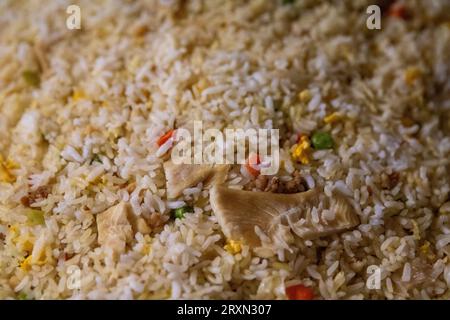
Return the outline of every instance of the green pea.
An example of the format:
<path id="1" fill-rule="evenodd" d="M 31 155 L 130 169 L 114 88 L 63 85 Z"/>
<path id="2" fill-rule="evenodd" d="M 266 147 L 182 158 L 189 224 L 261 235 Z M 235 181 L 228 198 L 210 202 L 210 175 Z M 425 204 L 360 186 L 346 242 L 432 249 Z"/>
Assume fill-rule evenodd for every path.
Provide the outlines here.
<path id="1" fill-rule="evenodd" d="M 312 144 L 314 148 L 319 150 L 332 148 L 334 144 L 334 142 L 330 134 L 325 132 L 315 132 L 311 138 Z"/>
<path id="2" fill-rule="evenodd" d="M 184 206 L 173 210 L 172 213 L 174 218 L 176 219 L 180 219 L 184 218 L 186 213 L 194 211 L 192 207 L 188 206 Z"/>
<path id="3" fill-rule="evenodd" d="M 40 78 L 39 74 L 35 71 L 30 70 L 27 70 L 23 71 L 22 75 L 24 79 L 27 84 L 32 86 L 37 87 L 40 85 Z"/>

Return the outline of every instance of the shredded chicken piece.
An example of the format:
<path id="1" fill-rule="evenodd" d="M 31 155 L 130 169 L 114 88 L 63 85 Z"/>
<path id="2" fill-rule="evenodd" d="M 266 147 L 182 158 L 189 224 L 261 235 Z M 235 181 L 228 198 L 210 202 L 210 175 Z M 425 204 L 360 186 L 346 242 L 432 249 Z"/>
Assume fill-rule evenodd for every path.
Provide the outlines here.
<path id="1" fill-rule="evenodd" d="M 171 160 L 164 162 L 164 169 L 166 177 L 167 185 L 167 197 L 170 199 L 176 198 L 182 194 L 184 189 L 191 187 L 195 185 L 204 180 L 212 173 L 213 167 L 212 165 L 196 165 L 182 164 L 178 165 L 174 164 Z"/>
<path id="2" fill-rule="evenodd" d="M 210 175 L 206 181 L 206 185 L 208 186 L 212 186 L 218 184 L 222 184 L 226 181 L 230 167 L 230 165 L 215 165 L 213 169 L 213 173 Z"/>
<path id="3" fill-rule="evenodd" d="M 359 224 L 359 219 L 354 209 L 345 197 L 339 194 L 327 197 L 317 189 L 310 190 L 306 192 L 290 194 L 245 191 L 215 185 L 210 192 L 210 200 L 212 208 L 225 235 L 231 240 L 240 240 L 249 245 L 255 247 L 260 245 L 261 241 L 255 230 L 256 226 L 272 239 L 276 236 L 280 236 L 279 232 L 283 232 L 279 226 L 287 224 L 298 237 L 305 239 L 312 239 L 343 231 L 354 227 Z"/>
<path id="4" fill-rule="evenodd" d="M 132 220 L 133 228 L 136 232 L 140 232 L 142 234 L 147 234 L 151 233 L 152 230 L 148 225 L 145 219 L 141 217 L 138 218 L 133 221 Z"/>
<path id="5" fill-rule="evenodd" d="M 110 248 L 115 252 L 122 253 L 126 250 L 126 244 L 132 241 L 133 237 L 133 233 L 132 226 L 129 220 L 129 215 L 128 204 L 122 201 L 118 204 L 97 215 L 98 243 L 103 246 Z"/>
<path id="6" fill-rule="evenodd" d="M 194 186 L 203 181 L 208 180 L 208 184 L 211 185 L 223 183 L 226 179 L 229 168 L 227 165 L 216 165 L 216 166 L 208 164 L 203 165 L 191 164 L 174 164 L 170 159 L 164 163 L 164 168 L 167 184 L 167 198 L 172 199 L 182 195 L 184 189 Z"/>

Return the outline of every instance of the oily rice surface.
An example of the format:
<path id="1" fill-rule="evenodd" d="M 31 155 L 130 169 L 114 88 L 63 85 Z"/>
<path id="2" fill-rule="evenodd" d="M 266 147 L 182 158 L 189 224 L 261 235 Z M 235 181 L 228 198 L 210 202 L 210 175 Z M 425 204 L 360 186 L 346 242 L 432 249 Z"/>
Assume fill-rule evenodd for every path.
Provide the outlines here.
<path id="1" fill-rule="evenodd" d="M 449 1 L 405 1 L 407 16 L 389 14 L 384 0 L 381 30 L 367 30 L 366 23 L 368 1 L 112 1 L 80 1 L 82 30 L 69 30 L 65 26 L 69 1 L 6 1 L 0 3 L 0 212 L 0 298 L 151 299 L 207 298 L 286 299 L 285 288 L 300 283 L 312 289 L 317 299 L 449 299 L 450 290 L 450 206 L 449 202 L 450 110 L 449 92 L 450 46 Z M 299 173 L 308 188 L 319 187 L 326 195 L 338 190 L 351 199 L 361 223 L 354 229 L 308 242 L 297 238 L 289 250 L 277 247 L 273 255 L 261 257 L 244 244 L 235 251 L 230 249 L 209 203 L 208 189 L 201 184 L 189 189 L 175 201 L 167 201 L 164 171 L 156 140 L 171 128 L 188 126 L 192 120 L 202 120 L 204 128 L 280 128 L 281 158 L 280 179 L 287 181 Z M 135 232 L 124 253 L 117 257 L 97 242 L 96 215 L 122 201 L 128 203 L 132 214 L 151 222 L 151 232 Z M 319 130 L 332 135 L 334 148 L 310 151 L 308 164 L 292 160 L 290 150 L 300 132 L 308 136 Z M 235 165 L 225 182 L 233 188 L 260 188 Z M 183 219 L 170 218 L 171 207 L 189 204 L 195 209 Z M 379 287 L 366 286 L 372 265 L 380 269 Z"/>

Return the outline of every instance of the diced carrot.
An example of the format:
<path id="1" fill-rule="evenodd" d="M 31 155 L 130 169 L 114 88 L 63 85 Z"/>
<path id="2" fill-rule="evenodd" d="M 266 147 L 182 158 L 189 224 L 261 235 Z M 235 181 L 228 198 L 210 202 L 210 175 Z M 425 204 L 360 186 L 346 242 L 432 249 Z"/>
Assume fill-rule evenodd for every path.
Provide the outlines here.
<path id="1" fill-rule="evenodd" d="M 170 130 L 162 136 L 159 138 L 157 142 L 158 146 L 162 146 L 165 143 L 173 136 L 174 132 L 174 130 L 172 129 Z"/>
<path id="2" fill-rule="evenodd" d="M 313 300 L 314 298 L 314 294 L 312 289 L 303 285 L 299 284 L 300 285 L 289 286 L 291 287 L 286 288 L 286 293 L 287 297 L 291 300 Z"/>
<path id="3" fill-rule="evenodd" d="M 406 8 L 404 4 L 395 2 L 389 8 L 388 14 L 389 16 L 398 18 L 402 19 L 406 19 L 408 16 L 408 14 Z"/>
<path id="4" fill-rule="evenodd" d="M 261 163 L 259 155 L 255 154 L 251 154 L 248 159 L 246 164 L 245 165 L 246 170 L 253 176 L 256 177 L 259 175 L 260 171 L 252 166 L 257 165 Z"/>

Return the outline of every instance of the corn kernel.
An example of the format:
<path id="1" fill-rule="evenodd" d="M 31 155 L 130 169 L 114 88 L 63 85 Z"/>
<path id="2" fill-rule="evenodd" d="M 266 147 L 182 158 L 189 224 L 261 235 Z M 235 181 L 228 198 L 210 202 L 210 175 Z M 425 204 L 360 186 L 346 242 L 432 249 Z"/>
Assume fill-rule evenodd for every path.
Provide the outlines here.
<path id="1" fill-rule="evenodd" d="M 236 254 L 241 252 L 242 251 L 242 247 L 240 241 L 230 240 L 229 240 L 227 244 L 224 247 L 224 249 L 228 252 L 232 254 Z"/>
<path id="2" fill-rule="evenodd" d="M 335 112 L 329 115 L 324 118 L 324 122 L 327 124 L 331 124 L 336 122 L 340 120 L 342 118 L 340 114 L 337 112 Z"/>
<path id="3" fill-rule="evenodd" d="M 301 136 L 299 143 L 295 145 L 291 153 L 294 160 L 302 163 L 303 164 L 308 164 L 309 162 L 309 155 L 310 145 L 309 138 L 306 136 Z"/>
<path id="4" fill-rule="evenodd" d="M 299 100 L 304 103 L 308 103 L 311 99 L 311 94 L 309 90 L 308 89 L 304 89 L 306 90 L 301 91 L 298 96 Z"/>

